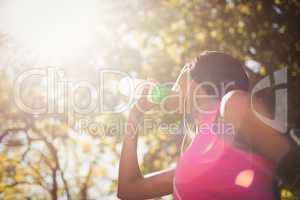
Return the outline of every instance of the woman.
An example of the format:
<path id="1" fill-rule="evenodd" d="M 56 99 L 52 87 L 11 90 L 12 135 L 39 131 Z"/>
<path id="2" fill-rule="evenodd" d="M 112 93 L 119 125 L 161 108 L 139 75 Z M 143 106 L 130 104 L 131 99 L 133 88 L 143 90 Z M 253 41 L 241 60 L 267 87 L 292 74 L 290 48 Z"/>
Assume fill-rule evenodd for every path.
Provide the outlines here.
<path id="1" fill-rule="evenodd" d="M 183 200 L 196 200 L 203 199 L 208 200 L 231 199 L 249 199 L 270 200 L 275 198 L 273 192 L 274 167 L 289 150 L 289 142 L 284 136 L 258 119 L 252 111 L 249 91 L 249 82 L 240 62 L 231 56 L 221 52 L 204 52 L 190 64 L 184 67 L 173 88 L 181 94 L 176 100 L 171 98 L 166 104 L 167 108 L 172 109 L 175 105 L 180 107 L 180 102 L 184 102 L 178 111 L 185 114 L 190 112 L 197 126 L 197 134 L 179 160 L 175 168 L 171 168 L 148 175 L 143 176 L 139 168 L 137 157 L 137 139 L 138 135 L 135 128 L 143 117 L 145 111 L 150 110 L 153 106 L 146 98 L 142 97 L 132 109 L 129 116 L 120 161 L 118 189 L 118 197 L 122 199 L 145 199 L 157 197 L 173 193 L 174 199 Z M 213 125 L 220 120 L 222 124 L 231 125 L 230 132 L 223 130 L 215 130 Z M 256 112 L 267 113 L 262 104 L 255 101 Z"/>

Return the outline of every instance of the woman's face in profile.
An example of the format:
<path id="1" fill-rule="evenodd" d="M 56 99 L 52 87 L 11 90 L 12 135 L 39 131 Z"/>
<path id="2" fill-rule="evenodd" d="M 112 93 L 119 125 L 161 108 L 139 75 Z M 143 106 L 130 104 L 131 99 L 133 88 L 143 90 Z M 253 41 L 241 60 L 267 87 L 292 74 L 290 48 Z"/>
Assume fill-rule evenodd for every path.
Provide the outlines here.
<path id="1" fill-rule="evenodd" d="M 173 91 L 177 93 L 179 98 L 178 98 L 180 102 L 184 102 L 179 105 L 185 106 L 185 109 L 181 108 L 179 113 L 183 113 L 183 109 L 187 112 L 191 112 L 189 111 L 194 107 L 193 105 L 195 102 L 195 98 L 193 98 L 198 96 L 196 95 L 202 92 L 202 91 L 201 87 L 197 87 L 200 85 L 195 82 L 195 81 L 191 79 L 190 72 L 192 64 L 186 64 L 181 71 L 174 84 L 172 88 Z"/>
<path id="2" fill-rule="evenodd" d="M 195 65 L 196 59 L 191 63 L 185 65 L 181 71 L 174 84 L 172 90 L 177 93 L 179 97 L 178 100 L 184 103 L 180 103 L 180 113 L 187 112 L 191 113 L 192 110 L 196 111 L 198 109 L 202 110 L 202 108 L 201 107 L 208 103 L 212 99 L 211 96 L 207 96 L 207 93 L 203 89 L 200 84 L 195 81 L 191 78 L 191 73 L 190 75 L 193 66 Z M 185 108 L 182 107 L 185 106 Z"/>
<path id="3" fill-rule="evenodd" d="M 179 93 L 182 97 L 187 96 L 188 92 L 188 86 L 189 82 L 188 84 L 189 78 L 189 67 L 188 69 L 185 65 L 181 71 L 174 84 L 172 90 L 175 92 Z"/>

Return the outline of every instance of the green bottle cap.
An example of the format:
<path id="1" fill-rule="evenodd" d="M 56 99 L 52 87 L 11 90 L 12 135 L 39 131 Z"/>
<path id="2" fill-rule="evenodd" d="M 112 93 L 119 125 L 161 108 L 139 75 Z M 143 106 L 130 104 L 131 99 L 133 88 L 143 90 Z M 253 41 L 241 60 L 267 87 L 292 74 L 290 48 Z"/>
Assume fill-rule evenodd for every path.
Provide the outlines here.
<path id="1" fill-rule="evenodd" d="M 171 88 L 167 86 L 163 85 L 159 85 L 161 84 L 157 85 L 150 89 L 148 96 L 150 102 L 151 101 L 153 103 L 157 104 L 161 103 L 164 98 L 170 94 L 171 90 Z"/>

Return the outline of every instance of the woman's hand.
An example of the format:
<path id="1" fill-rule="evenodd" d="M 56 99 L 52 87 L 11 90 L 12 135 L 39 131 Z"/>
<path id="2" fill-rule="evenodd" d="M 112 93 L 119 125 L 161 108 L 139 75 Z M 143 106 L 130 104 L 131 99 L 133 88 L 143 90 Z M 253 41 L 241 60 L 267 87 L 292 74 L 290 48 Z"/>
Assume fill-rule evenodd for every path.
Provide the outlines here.
<path id="1" fill-rule="evenodd" d="M 144 88 L 141 96 L 132 108 L 129 114 L 129 116 L 128 121 L 131 123 L 135 123 L 137 124 L 143 117 L 144 113 L 152 109 L 155 105 L 156 104 L 154 104 L 148 100 L 148 94 L 151 87 L 151 85 L 146 85 Z"/>

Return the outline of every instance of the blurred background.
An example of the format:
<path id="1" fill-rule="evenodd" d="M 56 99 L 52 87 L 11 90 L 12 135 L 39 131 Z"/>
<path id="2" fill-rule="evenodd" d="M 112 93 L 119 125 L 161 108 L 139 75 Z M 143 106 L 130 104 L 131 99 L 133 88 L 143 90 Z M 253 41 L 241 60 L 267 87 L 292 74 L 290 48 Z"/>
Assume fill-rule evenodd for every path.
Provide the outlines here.
<path id="1" fill-rule="evenodd" d="M 288 129 L 300 127 L 300 106 L 298 94 L 300 87 L 300 25 L 300 2 L 296 0 L 260 0 L 254 1 L 232 0 L 125 0 L 26 0 L 0 0 L 0 199 L 10 200 L 15 199 L 116 199 L 116 187 L 122 136 L 122 130 L 115 127 L 116 124 L 122 126 L 126 117 L 126 110 L 120 111 L 120 107 L 127 105 L 128 100 L 119 93 L 117 86 L 118 78 L 112 74 L 104 75 L 102 82 L 99 71 L 104 70 L 120 71 L 142 79 L 151 78 L 160 82 L 174 81 L 183 65 L 205 50 L 220 50 L 229 53 L 243 61 L 253 84 L 267 76 L 274 82 L 273 71 L 288 68 L 288 83 L 280 87 L 288 88 Z M 165 168 L 176 162 L 180 150 L 181 136 L 177 134 L 170 134 L 156 127 L 142 133 L 139 142 L 139 158 L 144 174 Z M 69 93 L 59 87 L 55 96 L 51 95 L 46 75 L 54 69 L 60 71 L 55 83 L 86 83 L 75 86 L 77 92 Z M 157 111 L 148 115 L 158 123 L 176 124 L 181 117 L 161 113 Z M 274 91 L 279 88 L 275 86 L 262 91 L 261 95 L 270 107 L 274 107 Z M 295 195 L 284 188 L 281 192 L 282 199 L 295 199 Z M 103 88 L 103 94 L 93 90 L 87 91 L 84 85 Z M 25 108 L 20 108 L 20 98 L 23 105 L 40 112 L 26 112 Z M 96 102 L 92 110 L 83 113 L 83 109 L 90 106 L 92 102 Z M 49 106 L 50 102 L 54 102 L 53 107 Z M 168 196 L 161 199 L 172 199 Z"/>

